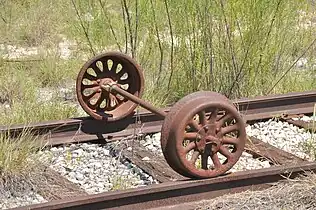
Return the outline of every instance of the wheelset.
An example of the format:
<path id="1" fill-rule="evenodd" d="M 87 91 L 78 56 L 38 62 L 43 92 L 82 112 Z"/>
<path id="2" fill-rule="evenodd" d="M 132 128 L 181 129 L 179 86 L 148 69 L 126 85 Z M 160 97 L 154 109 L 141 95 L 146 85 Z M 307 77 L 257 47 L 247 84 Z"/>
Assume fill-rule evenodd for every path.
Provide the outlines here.
<path id="1" fill-rule="evenodd" d="M 240 157 L 244 149 L 246 139 L 245 124 L 233 103 L 221 94 L 209 91 L 201 91 L 190 94 L 178 101 L 170 110 L 168 114 L 145 101 L 141 99 L 144 88 L 144 77 L 141 67 L 131 58 L 124 54 L 116 52 L 110 52 L 96 56 L 84 64 L 77 77 L 76 90 L 79 103 L 82 107 L 89 115 L 98 120 L 114 121 L 121 120 L 132 114 L 136 107 L 139 105 L 152 112 L 164 118 L 161 134 L 161 145 L 164 156 L 167 162 L 175 171 L 184 176 L 192 178 L 208 178 L 218 176 L 223 174 L 233 167 Z"/>

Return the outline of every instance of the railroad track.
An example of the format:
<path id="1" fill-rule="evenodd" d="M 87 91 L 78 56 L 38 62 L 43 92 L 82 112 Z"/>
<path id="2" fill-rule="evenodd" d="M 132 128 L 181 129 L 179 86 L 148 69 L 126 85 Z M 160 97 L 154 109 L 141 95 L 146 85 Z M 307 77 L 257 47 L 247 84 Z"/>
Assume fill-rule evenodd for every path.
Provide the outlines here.
<path id="1" fill-rule="evenodd" d="M 31 129 L 34 134 L 49 135 L 47 141 L 48 145 L 58 145 L 68 143 L 95 141 L 104 141 L 106 142 L 115 141 L 127 136 L 134 135 L 135 122 L 139 120 L 142 125 L 142 132 L 145 134 L 160 132 L 163 119 L 159 116 L 147 111 L 142 111 L 137 115 L 133 115 L 121 121 L 115 122 L 105 122 L 94 119 L 90 117 L 85 117 L 31 124 L 26 126 L 22 125 L 0 126 L 0 133 L 8 133 L 12 136 L 17 136 L 25 129 Z M 292 116 L 308 114 L 312 114 L 316 98 L 316 91 L 309 91 L 307 92 L 292 93 L 281 95 L 264 96 L 246 99 L 240 99 L 233 101 L 237 108 L 243 116 L 246 121 L 250 123 L 270 118 L 278 118 L 287 121 L 296 125 L 310 129 L 310 125 L 303 122 L 296 121 L 291 119 Z M 171 109 L 169 108 L 162 109 L 167 113 Z"/>
<path id="2" fill-rule="evenodd" d="M 250 138 L 246 145 L 245 150 L 255 156 L 263 157 L 271 161 L 275 166 L 268 168 L 234 173 L 220 177 L 203 180 L 191 180 L 180 175 L 171 169 L 163 158 L 156 156 L 141 146 L 136 146 L 133 151 L 123 150 L 124 156 L 153 177 L 162 183 L 146 187 L 115 192 L 108 192 L 95 195 L 88 195 L 80 193 L 63 199 L 53 200 L 46 203 L 22 207 L 17 209 L 87 209 L 117 208 L 124 209 L 143 209 L 173 205 L 205 199 L 213 198 L 227 193 L 240 192 L 247 189 L 262 189 L 270 186 L 269 183 L 277 181 L 287 177 L 295 177 L 303 171 L 316 170 L 316 163 L 305 161 L 298 157 L 254 138 Z M 25 128 L 30 129 L 36 134 L 46 135 L 50 134 L 47 143 L 53 146 L 70 143 L 85 142 L 112 142 L 135 134 L 135 128 L 136 114 L 120 122 L 110 123 L 95 120 L 89 117 L 33 124 L 27 126 L 21 125 L 0 128 L 0 132 L 16 136 Z M 240 109 L 248 123 L 270 118 L 277 117 L 282 120 L 304 127 L 307 124 L 299 124 L 290 117 L 304 114 L 311 115 L 316 97 L 316 92 L 306 92 L 282 95 L 236 100 L 235 103 Z M 138 116 L 142 123 L 142 131 L 143 135 L 160 132 L 162 119 L 148 112 L 142 112 Z M 151 161 L 143 161 L 143 157 L 151 157 Z M 249 111 L 245 107 L 250 107 Z M 164 110 L 168 112 L 168 107 Z"/>
<path id="3" fill-rule="evenodd" d="M 305 160 L 252 137 L 248 138 L 245 130 L 246 122 L 250 124 L 254 122 L 271 118 L 275 118 L 302 126 L 311 126 L 293 121 L 292 117 L 305 114 L 310 115 L 313 111 L 316 100 L 316 91 L 261 97 L 231 101 L 221 94 L 208 91 L 201 91 L 190 94 L 181 99 L 170 108 L 158 109 L 140 98 L 144 88 L 144 80 L 141 67 L 129 57 L 121 53 L 111 52 L 96 56 L 87 62 L 80 71 L 77 78 L 76 88 L 78 101 L 82 107 L 91 117 L 41 123 L 30 125 L 26 128 L 22 125 L 7 127 L 0 127 L 0 132 L 14 137 L 19 135 L 25 129 L 30 129 L 34 135 L 43 135 L 45 145 L 53 146 L 83 142 L 97 142 L 103 144 L 123 139 L 133 142 L 136 137 L 161 132 L 161 144 L 163 156 L 153 154 L 141 145 L 137 145 L 131 150 L 121 147 L 123 156 L 159 181 L 161 184 L 130 190 L 103 193 L 95 195 L 87 195 L 74 187 L 66 180 L 54 180 L 54 184 L 67 183 L 67 191 L 71 196 L 62 197 L 57 195 L 52 195 L 58 199 L 45 203 L 23 207 L 29 209 L 101 209 L 105 208 L 142 209 L 172 205 L 199 200 L 205 198 L 212 198 L 230 192 L 237 192 L 247 189 L 261 189 L 285 176 L 294 177 L 303 171 L 309 170 L 316 171 L 316 163 Z M 271 168 L 232 173 L 228 172 L 236 163 L 244 151 L 256 157 L 262 157 L 269 160 Z M 134 113 L 137 104 L 151 112 Z M 224 162 L 220 161 L 219 154 L 223 157 Z"/>

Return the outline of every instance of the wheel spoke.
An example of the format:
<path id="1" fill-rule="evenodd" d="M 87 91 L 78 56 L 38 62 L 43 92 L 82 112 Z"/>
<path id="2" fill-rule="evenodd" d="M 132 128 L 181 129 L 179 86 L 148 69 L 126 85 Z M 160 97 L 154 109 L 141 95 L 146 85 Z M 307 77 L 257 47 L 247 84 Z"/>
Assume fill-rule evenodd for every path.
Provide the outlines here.
<path id="1" fill-rule="evenodd" d="M 218 109 L 214 109 L 211 114 L 209 118 L 209 122 L 211 123 L 215 123 L 217 115 L 218 115 L 218 111 L 220 111 Z"/>
<path id="2" fill-rule="evenodd" d="M 229 159 L 233 156 L 232 155 L 228 149 L 226 148 L 228 147 L 222 146 L 221 146 L 219 150 L 219 152 L 223 155 L 228 159 Z"/>
<path id="3" fill-rule="evenodd" d="M 94 76 L 89 74 L 86 72 L 83 77 L 84 78 L 85 78 L 91 81 L 97 80 L 97 77 Z"/>
<path id="4" fill-rule="evenodd" d="M 196 147 L 196 146 L 195 142 L 190 142 L 185 148 L 184 146 L 184 150 L 186 154 Z"/>
<path id="5" fill-rule="evenodd" d="M 124 69 L 123 67 L 120 72 L 119 70 L 118 74 L 117 72 L 117 77 L 120 78 L 126 73 L 127 73 Z"/>
<path id="6" fill-rule="evenodd" d="M 109 72 L 110 70 L 108 66 L 108 64 L 106 60 L 103 60 L 102 62 L 103 68 L 103 72 L 106 72 L 104 71 Z"/>
<path id="7" fill-rule="evenodd" d="M 132 82 L 132 78 L 130 77 L 127 78 L 122 80 L 123 79 L 119 79 L 118 82 L 120 84 L 130 84 Z"/>
<path id="8" fill-rule="evenodd" d="M 212 135 L 209 135 L 206 139 L 207 144 L 208 143 L 211 143 L 212 141 L 215 142 L 213 141 L 217 142 L 218 140 L 218 138 Z"/>
<path id="9" fill-rule="evenodd" d="M 238 129 L 238 124 L 233 124 L 235 125 L 230 125 L 221 129 L 222 133 L 223 134 L 227 134 Z"/>
<path id="10" fill-rule="evenodd" d="M 194 120 L 193 119 L 189 122 L 189 126 L 196 131 L 200 131 L 202 127 Z"/>
<path id="11" fill-rule="evenodd" d="M 196 140 L 197 138 L 198 133 L 194 132 L 186 132 L 184 135 L 184 139 L 191 140 Z"/>
<path id="12" fill-rule="evenodd" d="M 98 96 L 99 94 L 99 98 L 98 98 L 96 103 L 92 105 L 91 103 L 91 107 L 94 109 L 97 109 L 100 105 L 104 99 L 102 96 L 103 95 L 99 93 Z M 95 98 L 97 98 L 96 96 Z"/>
<path id="13" fill-rule="evenodd" d="M 222 127 L 226 121 L 232 118 L 233 116 L 229 113 L 227 113 L 219 119 L 218 122 L 219 127 Z"/>
<path id="14" fill-rule="evenodd" d="M 95 61 L 92 65 L 91 63 L 91 68 L 95 71 L 96 75 L 98 75 L 102 73 L 102 72 L 98 66 L 97 66 Z"/>
<path id="15" fill-rule="evenodd" d="M 82 89 L 90 89 L 95 87 L 99 85 L 97 84 L 94 80 L 92 84 L 86 84 L 88 85 L 82 84 Z"/>
<path id="16" fill-rule="evenodd" d="M 111 94 L 110 95 L 110 101 L 114 101 L 115 103 L 115 105 L 113 107 L 118 105 L 119 103 L 118 99 L 114 96 Z M 110 104 L 111 106 L 111 103 Z"/>
<path id="17" fill-rule="evenodd" d="M 207 153 L 203 153 L 201 156 L 201 163 L 202 169 L 203 169 L 207 170 L 208 168 L 208 159 L 209 155 Z"/>
<path id="18" fill-rule="evenodd" d="M 215 153 L 211 155 L 211 158 L 213 162 L 215 169 L 219 169 L 221 166 L 222 165 L 218 157 L 217 153 Z"/>
<path id="19" fill-rule="evenodd" d="M 205 111 L 204 110 L 198 113 L 199 117 L 200 124 L 202 124 L 202 126 L 208 125 L 207 124 L 207 120 Z"/>
<path id="20" fill-rule="evenodd" d="M 109 98 L 108 97 L 104 100 L 106 100 L 106 109 L 109 109 L 110 108 L 110 104 L 111 102 Z"/>
<path id="21" fill-rule="evenodd" d="M 114 73 L 116 73 L 116 71 L 117 67 L 118 63 L 117 61 L 113 61 L 112 67 L 111 67 L 110 71 L 115 71 Z"/>
<path id="22" fill-rule="evenodd" d="M 230 144 L 237 145 L 239 142 L 239 138 L 232 137 L 228 137 L 224 136 L 222 139 L 222 143 L 226 144 Z"/>
<path id="23" fill-rule="evenodd" d="M 197 160 L 200 154 L 200 152 L 198 151 L 194 151 L 194 153 L 192 155 L 190 160 L 193 165 Z"/>
<path id="24" fill-rule="evenodd" d="M 97 92 L 96 91 L 90 94 L 91 95 L 85 96 L 83 94 L 84 99 L 88 101 L 93 97 L 94 97 Z"/>

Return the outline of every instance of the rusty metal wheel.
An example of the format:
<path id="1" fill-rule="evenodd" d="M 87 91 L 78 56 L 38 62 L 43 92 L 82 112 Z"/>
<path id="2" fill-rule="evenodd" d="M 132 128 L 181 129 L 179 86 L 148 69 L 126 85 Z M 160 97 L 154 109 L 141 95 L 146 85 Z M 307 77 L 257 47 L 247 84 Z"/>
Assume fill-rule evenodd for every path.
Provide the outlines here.
<path id="1" fill-rule="evenodd" d="M 138 97 L 141 97 L 144 87 L 144 80 L 142 70 L 140 66 L 128 56 L 124 54 L 116 52 L 110 52 L 96 56 L 84 64 L 79 73 L 77 78 L 76 87 L 77 97 L 80 104 L 84 111 L 94 118 L 98 120 L 117 121 L 129 115 L 133 112 L 137 105 L 123 96 L 106 91 L 100 86 L 107 83 L 116 84 L 121 88 Z"/>
<path id="2" fill-rule="evenodd" d="M 176 104 L 174 109 L 170 110 L 164 122 L 162 129 L 162 146 L 164 155 L 169 165 L 179 173 L 185 176 L 193 178 L 206 178 L 218 176 L 225 173 L 236 163 L 243 152 L 246 140 L 245 123 L 233 105 L 222 96 L 218 96 L 218 94 L 210 93 L 209 95 L 205 94 L 195 95 L 195 97 L 189 96 L 179 101 L 183 105 L 177 106 Z"/>

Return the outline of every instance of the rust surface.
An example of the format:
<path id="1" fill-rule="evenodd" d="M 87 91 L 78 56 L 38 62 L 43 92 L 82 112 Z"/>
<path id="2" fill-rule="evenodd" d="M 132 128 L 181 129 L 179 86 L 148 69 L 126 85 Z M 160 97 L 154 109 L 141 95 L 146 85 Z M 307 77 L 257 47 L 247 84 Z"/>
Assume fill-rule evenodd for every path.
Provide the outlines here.
<path id="1" fill-rule="evenodd" d="M 223 174 L 231 168 L 237 162 L 243 151 L 246 140 L 246 136 L 245 125 L 241 117 L 234 106 L 223 96 L 217 93 L 206 91 L 202 91 L 187 95 L 173 106 L 164 122 L 162 130 L 162 149 L 168 163 L 173 169 L 182 175 L 187 177 L 204 178 L 214 177 Z M 219 154 L 223 155 L 224 161 L 220 161 Z M 219 116 L 219 112 L 224 113 Z"/>
<path id="2" fill-rule="evenodd" d="M 275 117 L 279 117 L 296 114 L 302 114 L 313 113 L 313 108 L 316 101 L 316 91 L 307 91 L 305 92 L 301 92 L 278 95 L 264 96 L 256 97 L 252 99 L 240 99 L 233 101 L 238 107 L 238 110 L 244 115 L 246 120 L 249 121 L 260 119 L 265 119 Z"/>
<path id="3" fill-rule="evenodd" d="M 22 208 L 15 208 L 19 209 L 103 209 L 145 209 L 162 207 L 172 205 L 182 204 L 188 202 L 198 201 L 204 199 L 211 199 L 222 195 L 254 189 L 261 189 L 269 187 L 271 183 L 289 177 L 293 178 L 304 171 L 316 171 L 316 163 L 302 162 L 297 165 L 293 164 L 286 166 L 277 166 L 265 169 L 254 170 L 242 172 L 238 172 L 224 176 L 209 179 L 199 180 L 190 180 L 164 183 L 140 188 L 114 192 L 110 192 L 86 196 L 81 196 L 73 198 L 58 200 L 46 203 L 27 206 Z"/>
<path id="4" fill-rule="evenodd" d="M 244 99 L 232 100 L 243 115 L 245 119 L 249 121 L 259 120 L 274 117 L 280 116 L 283 114 L 308 114 L 313 113 L 313 108 L 316 101 L 316 91 L 309 91 L 307 92 L 295 93 L 280 95 L 276 95 Z M 82 133 L 89 134 L 95 135 L 115 132 L 122 130 L 135 123 L 136 116 L 132 115 L 122 120 L 115 122 L 104 122 L 95 120 L 90 117 L 85 117 L 55 121 L 51 121 L 40 123 L 36 123 L 25 125 L 0 126 L 0 133 L 10 133 L 10 135 L 15 136 L 19 135 L 24 129 L 31 129 L 36 134 L 53 134 L 57 133 L 68 132 L 70 137 L 78 131 Z M 140 120 L 145 123 L 148 122 L 161 121 L 161 117 L 159 117 L 154 114 L 147 111 L 140 112 Z M 162 111 L 167 112 L 171 109 L 167 107 Z M 298 104 L 294 105 L 297 99 Z"/>
<path id="5" fill-rule="evenodd" d="M 131 94 L 141 98 L 144 88 L 144 81 L 142 69 L 133 59 L 123 53 L 115 52 L 109 52 L 107 53 L 101 54 L 94 57 L 83 65 L 78 75 L 76 85 L 76 91 L 78 100 L 83 109 L 92 117 L 99 120 L 116 121 L 125 118 L 133 112 L 137 105 L 133 102 L 120 95 L 107 91 L 102 88 L 102 85 L 108 83 L 114 83 Z"/>
<path id="6" fill-rule="evenodd" d="M 163 118 L 166 116 L 166 112 L 155 107 L 148 102 L 147 102 L 132 94 L 122 89 L 118 86 L 116 85 L 114 85 L 110 87 L 110 91 L 113 92 L 115 92 L 123 96 L 129 100 L 130 100 L 136 104 L 137 104 L 155 114 L 156 114 L 162 118 Z"/>

